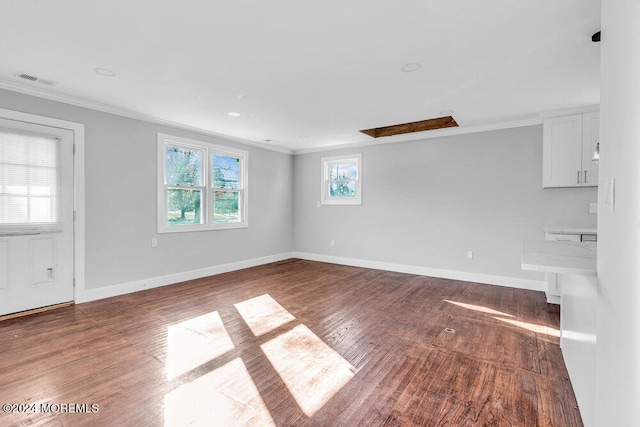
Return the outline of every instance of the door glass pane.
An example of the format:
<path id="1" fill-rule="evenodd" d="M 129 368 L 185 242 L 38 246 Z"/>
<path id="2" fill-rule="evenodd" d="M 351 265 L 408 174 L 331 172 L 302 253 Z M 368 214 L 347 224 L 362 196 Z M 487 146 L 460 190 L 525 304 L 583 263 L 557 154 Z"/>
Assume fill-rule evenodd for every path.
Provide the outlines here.
<path id="1" fill-rule="evenodd" d="M 201 214 L 201 206 L 202 190 L 196 189 L 167 188 L 167 218 L 169 226 L 200 224 L 202 223 Z"/>
<path id="2" fill-rule="evenodd" d="M 4 130 L 0 130 L 0 225 L 56 224 L 59 220 L 61 182 L 60 173 L 60 141 L 55 138 L 46 136 L 22 134 Z"/>
<path id="3" fill-rule="evenodd" d="M 53 207 L 51 203 L 51 199 L 46 197 L 30 197 L 31 216 L 31 220 L 37 223 L 44 223 L 48 221 L 51 217 L 51 212 Z"/>
<path id="4" fill-rule="evenodd" d="M 329 179 L 333 180 L 340 179 L 357 179 L 357 162 L 353 162 L 349 163 L 339 163 L 329 164 Z"/>
<path id="5" fill-rule="evenodd" d="M 169 185 L 194 186 L 201 186 L 202 178 L 202 162 L 203 152 L 200 150 L 189 148 L 173 146 L 166 146 L 166 171 L 165 182 Z"/>
<path id="6" fill-rule="evenodd" d="M 213 169 L 212 184 L 214 188 L 239 189 L 240 185 L 239 179 L 240 175 L 240 158 L 214 154 L 212 157 L 212 171 Z"/>
<path id="7" fill-rule="evenodd" d="M 329 190 L 329 196 L 334 197 L 354 197 L 356 194 L 356 186 L 355 181 L 335 181 L 330 183 Z"/>
<path id="8" fill-rule="evenodd" d="M 215 191 L 214 196 L 214 216 L 213 221 L 216 223 L 226 223 L 239 222 L 241 221 L 239 207 L 239 192 L 231 191 Z"/>

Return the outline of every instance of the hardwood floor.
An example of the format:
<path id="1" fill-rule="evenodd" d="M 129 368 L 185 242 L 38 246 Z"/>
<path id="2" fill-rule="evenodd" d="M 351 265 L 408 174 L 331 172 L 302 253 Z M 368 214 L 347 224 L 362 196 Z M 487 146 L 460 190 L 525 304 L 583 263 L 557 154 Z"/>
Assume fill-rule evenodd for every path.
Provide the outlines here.
<path id="1" fill-rule="evenodd" d="M 0 425 L 141 426 L 147 425 L 406 426 L 582 426 L 579 412 L 558 345 L 559 314 L 548 310 L 543 293 L 299 260 L 286 261 L 0 322 L 0 404 L 16 404 L 2 409 L 30 413 L 0 413 Z"/>

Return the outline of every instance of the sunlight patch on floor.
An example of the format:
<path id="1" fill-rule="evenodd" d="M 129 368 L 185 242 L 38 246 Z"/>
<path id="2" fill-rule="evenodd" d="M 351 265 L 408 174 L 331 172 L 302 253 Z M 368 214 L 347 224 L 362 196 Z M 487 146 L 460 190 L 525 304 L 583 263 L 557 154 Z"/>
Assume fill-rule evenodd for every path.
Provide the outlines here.
<path id="1" fill-rule="evenodd" d="M 472 310 L 485 313 L 509 317 L 514 317 L 514 316 L 486 307 L 482 306 L 464 303 L 448 300 L 444 300 L 449 303 L 463 308 Z"/>
<path id="2" fill-rule="evenodd" d="M 166 374 L 168 378 L 172 379 L 224 354 L 233 349 L 234 345 L 226 330 L 218 312 L 214 311 L 198 317 L 190 319 L 168 327 L 167 340 Z"/>
<path id="3" fill-rule="evenodd" d="M 312 416 L 330 400 L 354 375 L 357 370 L 304 325 L 299 325 L 289 331 L 261 345 L 263 351 L 284 382 L 301 409 L 308 417 Z"/>
<path id="4" fill-rule="evenodd" d="M 295 317 L 284 308 L 268 294 L 266 294 L 235 304 L 234 305 L 255 336 L 260 336 L 273 330 L 295 319 Z"/>
<path id="5" fill-rule="evenodd" d="M 560 331 L 557 329 L 551 327 L 524 322 L 511 319 L 507 319 L 496 317 L 493 318 L 504 322 L 536 333 L 550 335 L 548 336 L 560 337 Z"/>
<path id="6" fill-rule="evenodd" d="M 241 359 L 237 358 L 213 371 L 206 374 L 193 381 L 183 385 L 169 393 L 165 397 L 164 419 L 166 427 L 187 426 L 276 426 L 250 375 Z"/>

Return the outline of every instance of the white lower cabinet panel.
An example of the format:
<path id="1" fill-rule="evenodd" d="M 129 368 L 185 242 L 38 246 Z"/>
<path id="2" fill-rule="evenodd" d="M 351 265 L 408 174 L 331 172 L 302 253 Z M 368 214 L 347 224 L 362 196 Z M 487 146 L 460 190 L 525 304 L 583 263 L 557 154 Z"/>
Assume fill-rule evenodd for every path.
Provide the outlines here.
<path id="1" fill-rule="evenodd" d="M 562 282 L 561 328 L 561 345 L 564 358 L 585 427 L 593 427 L 595 422 L 595 393 L 596 371 L 596 336 L 597 278 L 590 276 L 566 275 L 560 275 Z"/>
<path id="2" fill-rule="evenodd" d="M 10 281 L 11 267 L 11 242 L 7 240 L 0 240 L 0 292 L 7 290 L 9 287 Z"/>

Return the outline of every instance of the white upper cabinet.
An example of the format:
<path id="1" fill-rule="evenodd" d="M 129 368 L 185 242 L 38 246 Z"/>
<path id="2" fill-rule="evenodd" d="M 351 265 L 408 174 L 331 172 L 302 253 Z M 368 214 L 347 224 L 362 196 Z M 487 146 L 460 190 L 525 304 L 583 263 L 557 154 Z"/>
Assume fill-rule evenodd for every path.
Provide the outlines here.
<path id="1" fill-rule="evenodd" d="M 572 187 L 597 186 L 598 176 L 598 162 L 591 160 L 599 139 L 599 112 L 593 112 L 545 119 L 543 125 L 543 187 Z"/>

